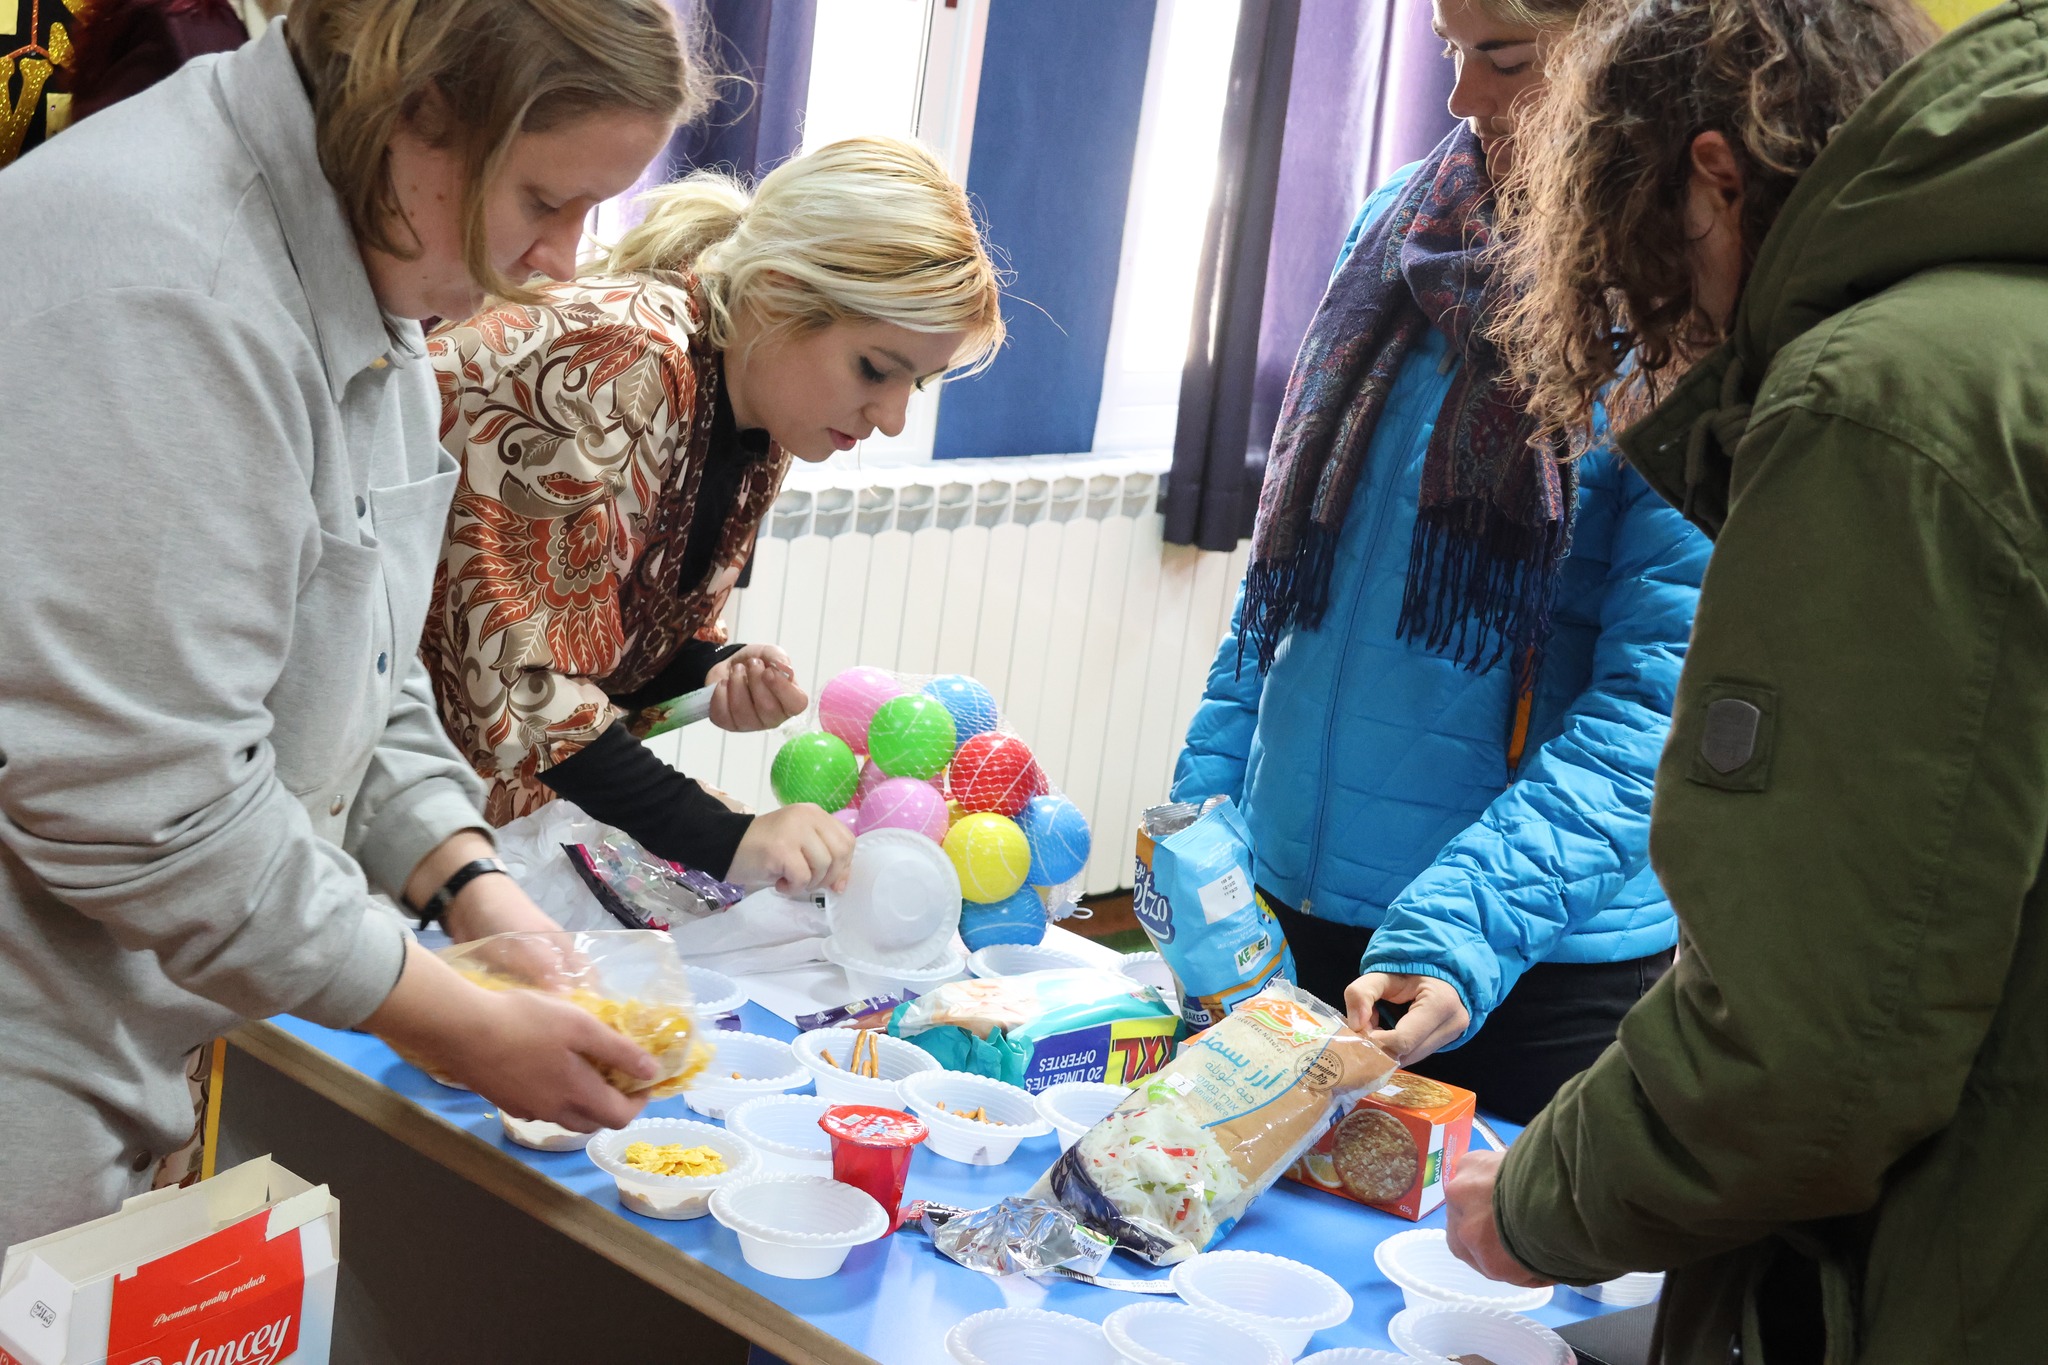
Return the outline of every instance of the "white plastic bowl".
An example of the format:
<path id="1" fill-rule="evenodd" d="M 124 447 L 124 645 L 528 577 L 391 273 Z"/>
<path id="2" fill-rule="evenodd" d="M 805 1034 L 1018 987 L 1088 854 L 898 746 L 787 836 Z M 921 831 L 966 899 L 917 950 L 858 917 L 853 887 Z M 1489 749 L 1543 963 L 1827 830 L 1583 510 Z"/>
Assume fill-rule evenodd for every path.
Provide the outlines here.
<path id="1" fill-rule="evenodd" d="M 1636 1272 L 1602 1283 L 1574 1288 L 1574 1292 L 1593 1301 L 1620 1307 L 1636 1307 L 1652 1302 L 1660 1296 L 1666 1276 L 1661 1272 Z"/>
<path id="2" fill-rule="evenodd" d="M 1046 945 L 994 944 L 969 953 L 967 964 L 970 974 L 978 978 L 1002 977 L 1044 970 L 1065 970 L 1098 966 L 1078 953 Z"/>
<path id="3" fill-rule="evenodd" d="M 1040 1116 L 1047 1121 L 1058 1135 L 1061 1149 L 1066 1150 L 1128 1097 L 1131 1089 L 1122 1086 L 1096 1082 L 1068 1081 L 1048 1086 L 1037 1094 L 1035 1103 Z"/>
<path id="4" fill-rule="evenodd" d="M 830 1138 L 817 1124 L 833 1102 L 812 1096 L 781 1094 L 756 1097 L 730 1110 L 724 1119 L 728 1129 L 755 1149 L 761 1157 L 763 1174 L 790 1174 L 830 1176 L 832 1168 Z"/>
<path id="5" fill-rule="evenodd" d="M 799 1036 L 793 1044 L 796 1057 L 810 1074 L 818 1096 L 836 1104 L 858 1104 L 899 1109 L 903 1102 L 900 1086 L 903 1079 L 920 1072 L 941 1069 L 937 1059 L 912 1043 L 872 1030 L 880 1078 L 875 1079 L 854 1075 L 848 1067 L 860 1031 L 840 1028 L 811 1030 Z M 824 1061 L 828 1054 L 836 1065 Z"/>
<path id="6" fill-rule="evenodd" d="M 1414 1358 L 1400 1353 L 1355 1347 L 1325 1350 L 1302 1358 L 1296 1365 L 1416 1365 Z"/>
<path id="7" fill-rule="evenodd" d="M 1179 990 L 1177 980 L 1161 955 L 1156 952 L 1138 952 L 1124 955 L 1117 969 L 1123 974 L 1143 984 L 1153 986 L 1171 1008 L 1178 1010 Z"/>
<path id="8" fill-rule="evenodd" d="M 644 1216 L 668 1220 L 685 1220 L 703 1217 L 713 1194 L 730 1182 L 756 1175 L 761 1158 L 746 1141 L 720 1127 L 685 1119 L 653 1118 L 637 1120 L 624 1128 L 596 1134 L 585 1149 L 592 1162 L 614 1179 L 623 1206 Z M 643 1172 L 625 1164 L 622 1157 L 629 1144 L 645 1141 L 658 1146 L 674 1144 L 712 1147 L 725 1158 L 728 1169 L 724 1174 L 698 1177 L 667 1176 Z"/>
<path id="9" fill-rule="evenodd" d="M 956 1324 L 946 1336 L 946 1349 L 957 1365 L 1118 1365 L 1120 1358 L 1100 1325 L 1074 1316 L 1034 1308 L 1012 1307 L 989 1310 L 969 1317 Z"/>
<path id="10" fill-rule="evenodd" d="M 547 1121 L 516 1119 L 500 1110 L 499 1116 L 504 1133 L 509 1140 L 518 1145 L 543 1152 L 564 1152 L 584 1149 L 595 1134 L 578 1132 Z"/>
<path id="11" fill-rule="evenodd" d="M 1007 1161 L 1023 1139 L 1047 1134 L 1052 1128 L 1039 1114 L 1032 1096 L 1023 1089 L 984 1077 L 946 1070 L 919 1072 L 902 1081 L 905 1104 L 928 1128 L 927 1146 L 941 1157 L 968 1164 L 999 1165 Z M 984 1108 L 992 1122 L 957 1117 L 958 1111 Z"/>
<path id="12" fill-rule="evenodd" d="M 920 995 L 942 984 L 959 978 L 965 968 L 966 954 L 957 942 L 948 942 L 923 967 L 905 968 L 877 961 L 849 948 L 836 939 L 827 939 L 822 950 L 826 959 L 841 968 L 847 979 L 852 998 L 858 1000 L 901 993 Z"/>
<path id="13" fill-rule="evenodd" d="M 864 1191 L 820 1176 L 766 1175 L 722 1186 L 710 1199 L 713 1218 L 736 1233 L 746 1263 L 765 1274 L 792 1279 L 822 1279 L 838 1271 L 852 1247 L 886 1236 L 890 1220 L 880 1205 Z"/>
<path id="14" fill-rule="evenodd" d="M 1478 1354 L 1498 1365 L 1575 1365 L 1576 1355 L 1560 1337 L 1532 1319 L 1507 1310 L 1445 1304 L 1403 1309 L 1388 1324 L 1388 1334 L 1396 1347 L 1425 1362 L 1443 1362 L 1460 1355 Z"/>
<path id="15" fill-rule="evenodd" d="M 695 1012 L 707 1025 L 717 1018 L 737 1010 L 748 1000 L 743 989 L 729 976 L 705 967 L 684 964 Z"/>
<path id="16" fill-rule="evenodd" d="M 1264 1333 L 1216 1313 L 1177 1303 L 1145 1302 L 1119 1309 L 1106 1318 L 1102 1327 L 1108 1339 L 1125 1360 L 1141 1365 L 1285 1365 L 1289 1358 L 1278 1343 Z"/>
<path id="17" fill-rule="evenodd" d="M 754 1034 L 718 1031 L 715 1036 L 715 1054 L 707 1070 L 683 1093 L 688 1108 L 712 1118 L 722 1118 L 734 1107 L 761 1095 L 787 1092 L 807 1086 L 810 1078 L 787 1042 Z"/>
<path id="18" fill-rule="evenodd" d="M 1170 1275 L 1174 1290 L 1187 1304 L 1221 1314 L 1277 1340 L 1290 1360 L 1304 1352 L 1313 1333 L 1348 1321 L 1354 1305 L 1350 1295 L 1331 1277 L 1296 1260 L 1254 1251 L 1225 1250 L 1201 1253 L 1175 1266 Z"/>
<path id="19" fill-rule="evenodd" d="M 845 891 L 829 899 L 827 909 L 830 938 L 851 956 L 886 967 L 914 969 L 931 962 L 957 932 L 963 897 L 956 872 L 940 844 L 916 831 L 880 828 L 857 837 Z"/>
<path id="20" fill-rule="evenodd" d="M 1407 1308 L 1416 1308 L 1434 1304 L 1450 1304 L 1525 1312 L 1549 1302 L 1553 1295 L 1552 1287 L 1524 1288 L 1490 1280 L 1458 1259 L 1449 1249 L 1445 1231 L 1440 1228 L 1418 1228 L 1391 1236 L 1377 1246 L 1373 1259 L 1384 1276 L 1402 1290 Z"/>

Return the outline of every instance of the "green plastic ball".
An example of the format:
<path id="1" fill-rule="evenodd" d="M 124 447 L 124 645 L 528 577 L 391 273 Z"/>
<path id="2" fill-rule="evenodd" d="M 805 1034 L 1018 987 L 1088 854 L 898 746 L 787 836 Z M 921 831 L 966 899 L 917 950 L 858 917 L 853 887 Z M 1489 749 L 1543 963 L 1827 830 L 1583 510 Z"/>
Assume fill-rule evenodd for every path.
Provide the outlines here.
<path id="1" fill-rule="evenodd" d="M 868 730 L 868 753 L 877 767 L 892 777 L 909 777 L 928 780 L 945 772 L 955 752 L 955 725 L 951 712 L 939 701 L 919 693 L 890 699 L 876 710 Z"/>
<path id="2" fill-rule="evenodd" d="M 771 785 L 778 800 L 785 804 L 811 803 L 833 812 L 849 805 L 859 779 L 859 762 L 844 740 L 822 731 L 801 733 L 787 741 L 777 753 L 771 769 Z"/>

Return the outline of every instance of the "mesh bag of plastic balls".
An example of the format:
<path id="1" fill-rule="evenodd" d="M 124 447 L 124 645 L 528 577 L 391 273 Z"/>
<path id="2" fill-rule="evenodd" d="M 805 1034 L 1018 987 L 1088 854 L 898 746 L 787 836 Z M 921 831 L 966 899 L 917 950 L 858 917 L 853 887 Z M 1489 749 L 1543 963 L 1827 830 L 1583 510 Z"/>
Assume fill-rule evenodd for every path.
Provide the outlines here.
<path id="1" fill-rule="evenodd" d="M 589 1013 L 654 1056 L 659 1066 L 656 1078 L 647 1082 L 604 1068 L 604 1079 L 622 1092 L 664 1098 L 682 1092 L 713 1061 L 712 1033 L 697 1020 L 685 966 L 668 934 L 624 929 L 583 932 L 498 934 L 445 948 L 437 954 L 475 984 L 491 990 L 531 989 L 557 995 Z"/>
<path id="2" fill-rule="evenodd" d="M 802 731 L 785 740 L 772 764 L 771 781 L 777 799 L 787 804 L 809 801 L 833 812 L 857 834 L 885 828 L 910 829 L 942 844 L 959 878 L 964 899 L 960 933 L 970 950 L 999 943 L 1037 943 L 1049 920 L 1071 915 L 1092 846 L 1089 824 L 1077 806 L 1053 786 L 1026 738 L 1008 727 L 989 688 L 965 675 L 920 676 L 856 666 L 826 680 Z"/>

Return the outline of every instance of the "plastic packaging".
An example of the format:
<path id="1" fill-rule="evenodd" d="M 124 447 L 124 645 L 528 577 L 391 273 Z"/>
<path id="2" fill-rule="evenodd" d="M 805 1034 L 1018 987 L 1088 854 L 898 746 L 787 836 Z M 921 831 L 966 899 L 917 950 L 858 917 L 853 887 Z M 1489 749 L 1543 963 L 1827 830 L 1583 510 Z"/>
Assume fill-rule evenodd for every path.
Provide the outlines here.
<path id="1" fill-rule="evenodd" d="M 684 1098 L 690 1108 L 711 1118 L 723 1118 L 730 1109 L 761 1095 L 788 1092 L 809 1085 L 810 1075 L 798 1062 L 790 1045 L 780 1040 L 748 1033 L 722 1033 L 719 1037 L 718 1054 L 714 1065 L 698 1078 Z"/>
<path id="2" fill-rule="evenodd" d="M 1573 1365 L 1576 1356 L 1568 1345 L 1546 1327 L 1518 1313 L 1500 1309 L 1443 1304 L 1406 1308 L 1390 1321 L 1387 1331 L 1395 1347 L 1424 1362 L 1443 1362 L 1462 1356 L 1479 1355 L 1495 1365 Z"/>
<path id="3" fill-rule="evenodd" d="M 902 1196 L 914 1148 L 927 1138 L 927 1126 L 899 1110 L 861 1105 L 833 1105 L 818 1120 L 818 1127 L 828 1136 L 833 1179 L 866 1192 L 885 1211 L 891 1231 L 901 1223 Z"/>
<path id="4" fill-rule="evenodd" d="M 793 1045 L 796 1057 L 811 1075 L 818 1096 L 834 1103 L 876 1105 L 889 1108 L 902 1108 L 901 1081 L 916 1073 L 939 1069 L 939 1063 L 926 1051 L 875 1029 L 863 1030 L 832 1028 L 815 1030 L 799 1035 Z M 852 1053 L 863 1036 L 871 1041 L 878 1075 L 872 1078 L 857 1074 Z"/>
<path id="5" fill-rule="evenodd" d="M 1661 1294 L 1665 1277 L 1662 1272 L 1636 1272 L 1602 1283 L 1580 1287 L 1572 1287 L 1575 1293 L 1594 1301 L 1617 1307 L 1636 1307 L 1655 1301 Z"/>
<path id="6" fill-rule="evenodd" d="M 1036 971 L 1089 968 L 1096 965 L 1077 953 L 1038 944 L 1005 944 L 988 945 L 969 954 L 968 971 L 976 978 L 1010 976 Z"/>
<path id="7" fill-rule="evenodd" d="M 585 1149 L 592 1162 L 614 1179 L 622 1206 L 643 1216 L 674 1221 L 704 1217 L 712 1194 L 730 1182 L 756 1175 L 761 1161 L 752 1148 L 736 1135 L 715 1126 L 685 1119 L 640 1119 L 623 1128 L 596 1134 Z M 635 1142 L 709 1147 L 720 1152 L 728 1168 L 722 1174 L 694 1177 L 670 1176 L 641 1171 L 624 1163 L 623 1154 Z"/>
<path id="8" fill-rule="evenodd" d="M 623 1092 L 661 1098 L 681 1092 L 711 1065 L 716 1046 L 699 1023 L 687 971 L 668 935 L 652 931 L 611 930 L 569 933 L 511 933 L 489 936 L 443 949 L 437 954 L 470 979 L 489 989 L 533 989 L 561 995 L 647 1050 L 660 1066 L 652 1083 L 611 1071 L 604 1078 Z"/>
<path id="9" fill-rule="evenodd" d="M 1549 1302 L 1553 1295 L 1551 1287 L 1525 1288 L 1490 1280 L 1457 1258 L 1448 1247 L 1446 1232 L 1440 1228 L 1419 1228 L 1396 1234 L 1382 1241 L 1374 1251 L 1374 1262 L 1384 1276 L 1403 1291 L 1406 1307 L 1413 1308 L 1442 1303 L 1526 1312 Z"/>
<path id="10" fill-rule="evenodd" d="M 1265 1334 L 1215 1313 L 1178 1303 L 1147 1302 L 1127 1306 L 1109 1315 L 1103 1325 L 1107 1338 L 1125 1359 L 1137 1365 L 1285 1365 L 1289 1358 L 1279 1344 Z"/>
<path id="11" fill-rule="evenodd" d="M 817 1124 L 831 1104 L 826 1100 L 812 1096 L 777 1094 L 753 1098 L 729 1111 L 724 1121 L 728 1130 L 752 1146 L 761 1157 L 761 1173 L 831 1176 L 830 1139 Z"/>
<path id="12" fill-rule="evenodd" d="M 916 1042 L 949 1069 L 970 1072 L 1034 1090 L 1066 1079 L 1131 1084 L 1165 1064 L 1180 1023 L 1156 993 L 1116 971 L 1097 968 L 1072 968 L 943 984 L 895 1011 L 889 1032 Z"/>
<path id="13" fill-rule="evenodd" d="M 1102 1268 L 1115 1248 L 1113 1242 L 1080 1226 L 1065 1209 L 1048 1201 L 1011 1196 L 980 1210 L 961 1210 L 919 1201 L 912 1215 L 919 1221 L 940 1252 L 964 1267 L 994 1276 L 1042 1275 L 1058 1268 L 1090 1277 Z"/>
<path id="14" fill-rule="evenodd" d="M 1275 978 L 1294 982 L 1294 963 L 1279 922 L 1253 889 L 1252 836 L 1233 802 L 1225 796 L 1200 807 L 1178 802 L 1145 810 L 1138 829 L 1133 911 L 1180 984 L 1180 1012 L 1192 1030 L 1208 1029 Z"/>
<path id="15" fill-rule="evenodd" d="M 880 1206 L 863 1191 L 824 1177 L 768 1175 L 723 1185 L 710 1198 L 710 1213 L 719 1223 L 737 1233 L 742 1254 L 749 1265 L 763 1273 L 789 1279 L 822 1279 L 839 1271 L 852 1247 L 879 1239 L 888 1233 L 888 1218 Z"/>
<path id="16" fill-rule="evenodd" d="M 743 891 L 703 872 L 692 870 L 651 853 L 625 833 L 603 826 L 596 837 L 562 846 L 570 865 L 593 896 L 617 921 L 628 927 L 667 930 L 716 914 L 739 899 Z"/>
<path id="17" fill-rule="evenodd" d="M 1175 1266 L 1170 1277 L 1175 1290 L 1189 1305 L 1217 1312 L 1276 1339 L 1291 1360 L 1306 1350 L 1312 1334 L 1347 1321 L 1354 1306 L 1350 1295 L 1331 1277 L 1298 1261 L 1258 1252 L 1225 1250 L 1203 1253 Z"/>
<path id="18" fill-rule="evenodd" d="M 1332 1009 L 1288 983 L 1276 981 L 1178 1054 L 1165 1068 L 1141 1083 L 1117 1109 L 1067 1150 L 1031 1193 L 1056 1198 L 1082 1221 L 1155 1265 L 1174 1264 L 1207 1248 L 1228 1232 L 1250 1205 L 1317 1139 L 1347 1102 L 1383 1083 L 1395 1068 L 1392 1059 L 1350 1029 Z"/>
<path id="19" fill-rule="evenodd" d="M 956 1323 L 946 1337 L 947 1352 L 958 1365 L 1118 1365 L 1120 1358 L 1100 1325 L 1077 1317 L 1033 1308 L 1012 1307 L 987 1310 Z"/>
<path id="20" fill-rule="evenodd" d="M 534 1150 L 548 1152 L 565 1152 L 585 1149 L 594 1134 L 578 1132 L 544 1120 L 519 1120 L 500 1110 L 501 1126 L 508 1139 L 518 1145 Z"/>
<path id="21" fill-rule="evenodd" d="M 1040 1115 L 1051 1125 L 1058 1136 L 1062 1151 L 1071 1147 L 1079 1138 L 1116 1108 L 1130 1093 L 1130 1087 L 1093 1082 L 1073 1081 L 1054 1084 L 1037 1094 L 1036 1102 Z"/>
<path id="22" fill-rule="evenodd" d="M 1020 1088 L 978 1076 L 941 1070 L 916 1073 L 902 1083 L 906 1105 L 930 1130 L 929 1148 L 940 1156 L 966 1164 L 997 1165 L 1007 1162 L 1022 1139 L 1049 1134 L 1052 1126 L 1039 1116 L 1032 1096 Z M 981 1110 L 985 1118 L 965 1118 L 962 1113 Z"/>

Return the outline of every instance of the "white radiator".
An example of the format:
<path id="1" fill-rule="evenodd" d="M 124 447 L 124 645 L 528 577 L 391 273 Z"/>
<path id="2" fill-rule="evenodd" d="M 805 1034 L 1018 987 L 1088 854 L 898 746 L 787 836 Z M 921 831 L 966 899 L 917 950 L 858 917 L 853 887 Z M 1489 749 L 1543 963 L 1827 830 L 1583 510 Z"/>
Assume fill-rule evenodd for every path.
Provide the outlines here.
<path id="1" fill-rule="evenodd" d="M 1096 837 L 1083 888 L 1090 895 L 1130 886 L 1136 815 L 1166 797 L 1174 761 L 1242 577 L 1246 552 L 1207 552 L 1163 544 L 1157 460 L 1064 458 L 1055 460 L 959 462 L 870 472 L 798 467 L 764 525 L 749 585 L 726 613 L 735 640 L 779 644 L 791 654 L 807 692 L 845 667 L 862 664 L 921 674 L 967 673 L 991 688 L 1010 725 L 1028 740 L 1049 776 L 1086 814 Z M 781 734 L 734 735 L 701 723 L 652 743 L 677 766 L 761 810 L 774 806 L 767 773 Z"/>

